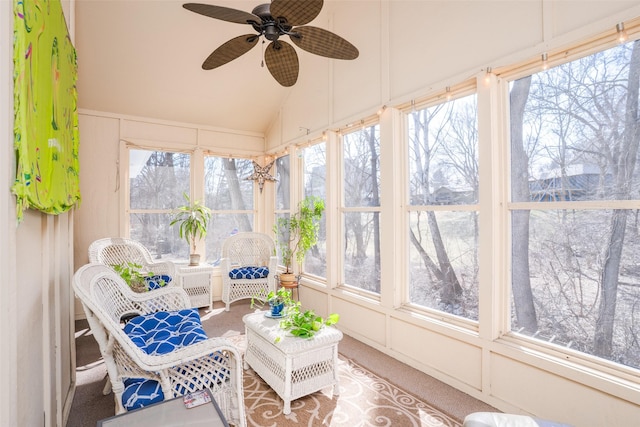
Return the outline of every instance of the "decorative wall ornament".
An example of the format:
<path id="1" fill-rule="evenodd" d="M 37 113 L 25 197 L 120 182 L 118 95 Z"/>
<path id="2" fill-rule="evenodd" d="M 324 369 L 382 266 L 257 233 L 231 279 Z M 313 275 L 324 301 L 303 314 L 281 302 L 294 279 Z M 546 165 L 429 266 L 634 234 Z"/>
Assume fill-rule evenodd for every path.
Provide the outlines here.
<path id="1" fill-rule="evenodd" d="M 245 179 L 257 181 L 259 188 L 261 194 L 262 192 L 265 181 L 276 181 L 278 180 L 269 173 L 275 162 L 275 159 L 263 167 L 259 165 L 256 161 L 252 161 L 254 168 L 254 172 L 250 176 Z"/>
<path id="2" fill-rule="evenodd" d="M 16 180 L 11 190 L 17 196 L 17 217 L 21 219 L 25 208 L 32 208 L 51 214 L 59 214 L 67 211 L 80 201 L 78 145 L 78 124 L 76 83 L 77 75 L 77 63 L 76 52 L 69 35 L 60 0 L 53 0 L 44 3 L 33 0 L 14 0 L 14 143 L 17 161 Z"/>

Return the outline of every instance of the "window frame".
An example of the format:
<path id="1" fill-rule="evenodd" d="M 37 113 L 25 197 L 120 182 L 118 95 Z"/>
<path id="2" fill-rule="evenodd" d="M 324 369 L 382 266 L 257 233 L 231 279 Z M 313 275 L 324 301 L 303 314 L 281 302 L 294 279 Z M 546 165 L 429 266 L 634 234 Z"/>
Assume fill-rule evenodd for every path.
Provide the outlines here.
<path id="1" fill-rule="evenodd" d="M 415 99 L 399 107 L 402 119 L 402 125 L 397 136 L 402 143 L 403 187 L 403 232 L 408 236 L 410 225 L 409 217 L 412 213 L 429 211 L 438 212 L 477 212 L 480 218 L 482 210 L 483 180 L 479 177 L 478 201 L 474 204 L 457 205 L 449 205 L 425 204 L 421 205 L 411 204 L 409 184 L 410 178 L 408 120 L 408 115 L 419 109 L 425 109 L 467 96 L 476 95 L 478 113 L 480 117 L 480 95 L 477 82 L 475 78 L 436 92 L 425 97 Z M 400 295 L 400 307 L 405 311 L 423 316 L 430 320 L 444 321 L 449 325 L 466 329 L 478 333 L 481 319 L 480 311 L 481 307 L 482 268 L 479 268 L 478 288 L 478 303 L 479 309 L 478 320 L 474 320 L 415 303 L 410 301 L 410 269 L 409 257 L 411 244 L 407 236 L 404 241 L 404 278 Z M 482 145 L 482 136 L 478 128 L 478 163 L 480 172 L 484 169 L 480 146 Z M 479 229 L 478 244 L 478 253 L 482 245 L 482 233 Z M 480 129 L 480 120 L 478 116 L 477 124 Z"/>
<path id="2" fill-rule="evenodd" d="M 367 206 L 349 207 L 345 206 L 345 187 L 344 183 L 345 177 L 345 135 L 357 132 L 369 127 L 378 126 L 378 131 L 380 138 L 380 162 L 382 162 L 382 130 L 379 116 L 375 115 L 362 120 L 357 124 L 348 126 L 339 132 L 338 145 L 339 172 L 338 179 L 339 191 L 338 208 L 336 211 L 338 216 L 335 220 L 339 223 L 340 239 L 336 242 L 340 248 L 338 252 L 340 255 L 337 261 L 337 277 L 338 287 L 349 292 L 374 301 L 380 301 L 383 291 L 382 287 L 383 267 L 382 256 L 380 262 L 380 291 L 376 292 L 360 288 L 356 286 L 346 283 L 344 272 L 346 267 L 344 249 L 345 245 L 344 238 L 346 229 L 345 222 L 345 214 L 352 213 L 378 214 L 380 219 L 380 228 L 378 232 L 382 242 L 382 229 L 383 195 L 381 190 L 382 184 L 378 181 L 380 200 L 378 206 Z M 381 177 L 382 171 L 381 164 L 378 171 Z"/>
<path id="3" fill-rule="evenodd" d="M 543 70 L 543 66 L 553 67 L 571 62 L 617 46 L 619 42 L 615 36 L 605 33 L 567 49 L 560 49 L 546 54 L 546 64 L 539 58 L 534 58 L 519 64 L 501 68 L 495 71 L 496 87 L 498 91 L 499 121 L 502 127 L 500 166 L 505 184 L 500 194 L 501 214 L 503 219 L 499 238 L 507 260 L 504 280 L 499 281 L 502 285 L 497 288 L 501 298 L 499 322 L 495 326 L 497 333 L 494 340 L 510 346 L 527 348 L 543 357 L 546 355 L 554 357 L 560 364 L 582 370 L 595 370 L 611 376 L 611 380 L 622 383 L 622 379 L 636 384 L 639 369 L 587 353 L 534 338 L 511 330 L 512 272 L 512 224 L 511 220 L 513 212 L 522 210 L 539 211 L 571 210 L 576 209 L 583 211 L 611 209 L 623 209 L 638 210 L 638 200 L 545 201 L 511 201 L 511 141 L 509 115 L 509 87 L 511 82 Z M 640 27 L 627 28 L 628 39 L 625 44 L 640 39 Z"/>
<path id="4" fill-rule="evenodd" d="M 120 140 L 120 150 L 117 173 L 120 177 L 118 187 L 124 190 L 120 192 L 120 206 L 124 207 L 120 223 L 120 235 L 130 238 L 131 224 L 130 218 L 132 214 L 171 214 L 172 210 L 168 209 L 132 209 L 130 205 L 130 172 L 131 150 L 143 150 L 186 154 L 190 156 L 190 180 L 189 184 L 190 192 L 189 196 L 193 201 L 194 193 L 194 171 L 196 160 L 196 154 L 195 150 L 191 150 L 170 144 L 165 145 L 161 144 L 154 145 L 140 144 L 125 140 Z M 183 262 L 188 264 L 188 258 L 177 260 L 177 262 Z M 200 250 L 203 243 L 199 243 L 196 249 Z"/>

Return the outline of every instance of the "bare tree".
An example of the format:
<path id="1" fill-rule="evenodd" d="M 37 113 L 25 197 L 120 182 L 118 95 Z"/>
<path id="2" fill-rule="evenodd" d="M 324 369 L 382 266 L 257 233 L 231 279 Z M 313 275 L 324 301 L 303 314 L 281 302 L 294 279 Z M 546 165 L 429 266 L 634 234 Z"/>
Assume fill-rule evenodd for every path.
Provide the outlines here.
<path id="1" fill-rule="evenodd" d="M 513 210 L 512 215 L 512 231 L 513 235 L 512 260 L 512 288 L 515 312 L 518 326 L 531 333 L 537 332 L 538 328 L 536 313 L 531 286 L 529 266 L 529 210 Z M 511 165 L 512 197 L 514 201 L 529 201 L 529 159 L 524 149 L 523 136 L 523 129 L 524 113 L 531 84 L 531 76 L 514 81 L 510 96 L 510 115 L 512 158 Z"/>
<path id="2" fill-rule="evenodd" d="M 224 171 L 229 190 L 229 194 L 231 201 L 231 208 L 234 210 L 244 210 L 246 209 L 242 195 L 239 180 L 238 172 L 235 159 L 229 159 L 228 161 L 224 161 Z M 241 231 L 251 231 L 252 229 L 251 222 L 246 214 L 236 215 L 238 229 Z"/>
<path id="3" fill-rule="evenodd" d="M 432 163 L 434 162 L 435 154 L 444 139 L 446 119 L 436 125 L 434 119 L 439 114 L 446 108 L 446 104 L 442 104 L 432 109 L 423 109 L 412 113 L 414 121 L 413 134 L 410 139 L 414 169 L 412 187 L 412 194 L 422 196 L 421 204 L 430 203 L 431 190 L 430 179 Z M 430 270 L 438 282 L 439 286 L 440 302 L 442 308 L 449 311 L 458 303 L 463 291 L 446 249 L 435 212 L 427 209 L 426 214 L 428 227 L 437 262 L 432 259 L 423 244 L 420 231 L 416 234 L 412 228 L 410 232 L 410 240 L 420 255 L 426 268 Z M 451 111 L 449 107 L 447 117 L 451 117 Z M 434 135 L 433 140 L 429 139 Z"/>
<path id="4" fill-rule="evenodd" d="M 621 256 L 625 234 L 628 211 L 618 209 L 613 211 L 608 242 L 604 255 L 605 259 L 601 283 L 601 297 L 594 339 L 594 354 L 604 357 L 610 357 L 612 353 L 612 344 Z M 624 129 L 619 146 L 614 152 L 613 172 L 615 181 L 615 187 L 618 192 L 618 199 L 625 200 L 630 197 L 632 177 L 635 169 L 640 137 L 640 130 L 638 110 L 638 101 L 640 77 L 640 41 L 636 41 L 633 45 L 627 80 L 626 111 L 624 117 Z"/>

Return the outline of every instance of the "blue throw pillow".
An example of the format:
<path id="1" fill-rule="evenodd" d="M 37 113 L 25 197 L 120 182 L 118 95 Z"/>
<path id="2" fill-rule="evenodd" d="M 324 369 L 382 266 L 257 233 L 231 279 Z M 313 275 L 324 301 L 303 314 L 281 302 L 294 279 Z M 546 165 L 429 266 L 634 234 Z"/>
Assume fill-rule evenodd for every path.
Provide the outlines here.
<path id="1" fill-rule="evenodd" d="M 134 317 L 124 327 L 124 331 L 138 347 L 148 354 L 157 355 L 169 353 L 175 350 L 208 339 L 203 328 L 197 308 L 191 308 L 178 311 L 166 312 L 160 312 Z"/>
<path id="2" fill-rule="evenodd" d="M 269 269 L 266 267 L 241 267 L 232 269 L 229 273 L 229 277 L 234 280 L 243 279 L 257 279 L 264 278 L 268 277 L 269 273 Z"/>
<path id="3" fill-rule="evenodd" d="M 144 407 L 157 402 L 164 401 L 164 396 L 160 384 L 154 380 L 139 378 L 124 379 L 124 384 L 125 388 L 122 395 L 122 403 L 124 408 L 128 411 Z"/>
<path id="4" fill-rule="evenodd" d="M 153 276 L 149 276 L 144 278 L 148 290 L 158 289 L 168 284 L 172 281 L 172 277 L 168 275 L 155 275 Z"/>

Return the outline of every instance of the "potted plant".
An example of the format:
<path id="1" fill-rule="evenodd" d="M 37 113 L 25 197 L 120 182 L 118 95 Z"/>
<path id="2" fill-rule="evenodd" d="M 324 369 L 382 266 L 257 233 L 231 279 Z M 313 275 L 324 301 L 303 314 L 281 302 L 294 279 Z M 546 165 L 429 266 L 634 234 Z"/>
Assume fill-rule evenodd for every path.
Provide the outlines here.
<path id="1" fill-rule="evenodd" d="M 313 246 L 317 244 L 319 228 L 319 223 L 325 208 L 324 200 L 316 196 L 307 196 L 300 203 L 298 207 L 298 211 L 287 217 L 282 217 L 277 219 L 273 228 L 282 262 L 286 269 L 284 273 L 280 275 L 280 283 L 285 286 L 295 283 L 296 279 L 293 272 L 293 259 L 300 265 L 304 262 L 305 257 L 307 253 Z"/>
<path id="2" fill-rule="evenodd" d="M 269 316 L 275 318 L 283 317 L 288 311 L 292 307 L 300 303 L 295 301 L 294 301 L 290 290 L 281 287 L 276 291 L 271 291 L 266 295 L 266 299 L 264 301 L 257 297 L 253 297 L 251 303 L 252 308 L 259 304 L 260 307 L 264 306 L 265 301 L 270 306 Z"/>
<path id="3" fill-rule="evenodd" d="M 208 224 L 211 217 L 211 210 L 199 201 L 191 201 L 188 195 L 185 192 L 184 196 L 186 204 L 178 208 L 174 214 L 170 226 L 178 224 L 179 228 L 179 237 L 185 239 L 190 248 L 190 266 L 199 265 L 200 255 L 196 253 L 196 244 L 198 240 L 206 237 Z"/>
<path id="4" fill-rule="evenodd" d="M 127 262 L 111 266 L 118 273 L 134 292 L 144 292 L 165 286 L 172 280 L 170 276 L 164 275 L 156 275 L 152 272 L 144 273 L 142 270 L 142 265 L 131 262 Z"/>
<path id="5" fill-rule="evenodd" d="M 273 318 L 281 318 L 279 326 L 283 331 L 288 332 L 294 336 L 302 338 L 311 338 L 325 326 L 329 326 L 338 323 L 340 316 L 334 313 L 324 318 L 315 314 L 314 310 L 303 310 L 299 301 L 293 300 L 291 290 L 281 287 L 276 292 L 270 291 L 266 297 L 266 301 L 270 307 L 270 311 L 266 315 Z M 265 303 L 257 297 L 252 298 L 251 307 L 258 305 L 262 307 Z M 275 340 L 277 344 L 283 337 L 279 335 Z"/>

